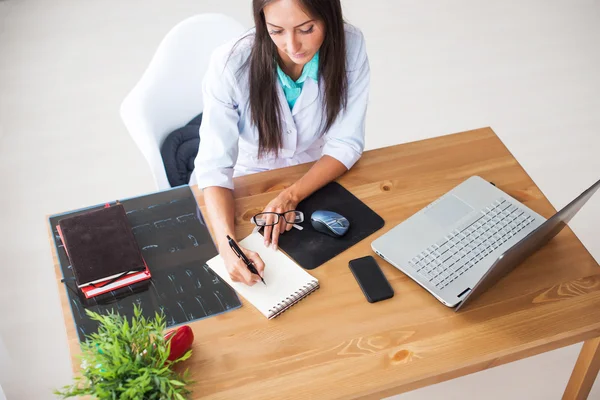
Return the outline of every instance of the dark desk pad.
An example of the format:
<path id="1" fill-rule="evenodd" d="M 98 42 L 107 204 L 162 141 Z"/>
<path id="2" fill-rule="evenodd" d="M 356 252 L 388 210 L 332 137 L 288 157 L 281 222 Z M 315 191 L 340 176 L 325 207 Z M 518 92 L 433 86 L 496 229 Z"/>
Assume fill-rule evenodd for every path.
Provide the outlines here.
<path id="1" fill-rule="evenodd" d="M 113 310 L 129 318 L 133 317 L 133 304 L 141 305 L 144 316 L 153 317 L 155 312 L 164 312 L 167 327 L 183 324 L 222 313 L 240 307 L 241 303 L 234 290 L 217 276 L 205 263 L 218 253 L 191 190 L 187 185 L 165 191 L 121 201 L 125 209 L 139 247 L 152 275 L 149 281 L 136 284 L 89 299 L 77 294 L 69 261 L 55 226 L 61 218 L 104 207 L 102 205 L 50 217 L 49 221 L 54 235 L 54 240 L 63 276 L 66 280 L 67 293 L 80 341 L 84 341 L 86 335 L 96 332 L 98 325 L 87 316 L 86 309 L 101 313 Z"/>
<path id="2" fill-rule="evenodd" d="M 384 220 L 359 199 L 341 185 L 335 182 L 331 182 L 300 203 L 296 209 L 303 211 L 305 220 L 301 225 L 305 229 L 301 231 L 293 228 L 279 237 L 279 247 L 305 269 L 311 270 L 316 268 L 372 234 L 384 226 Z M 348 219 L 350 223 L 349 231 L 342 238 L 334 238 L 317 231 L 311 226 L 310 217 L 315 210 L 334 211 Z"/>

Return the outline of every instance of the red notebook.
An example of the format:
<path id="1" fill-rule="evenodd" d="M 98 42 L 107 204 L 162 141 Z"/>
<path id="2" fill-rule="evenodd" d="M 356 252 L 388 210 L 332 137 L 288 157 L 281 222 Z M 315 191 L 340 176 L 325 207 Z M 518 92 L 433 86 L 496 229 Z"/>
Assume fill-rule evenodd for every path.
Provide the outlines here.
<path id="1" fill-rule="evenodd" d="M 150 279 L 151 275 L 147 265 L 144 271 L 133 273 L 126 275 L 119 279 L 109 284 L 103 285 L 103 287 L 101 283 L 96 285 L 96 287 L 90 285 L 80 288 L 83 293 L 87 299 L 130 285 L 144 280 Z"/>

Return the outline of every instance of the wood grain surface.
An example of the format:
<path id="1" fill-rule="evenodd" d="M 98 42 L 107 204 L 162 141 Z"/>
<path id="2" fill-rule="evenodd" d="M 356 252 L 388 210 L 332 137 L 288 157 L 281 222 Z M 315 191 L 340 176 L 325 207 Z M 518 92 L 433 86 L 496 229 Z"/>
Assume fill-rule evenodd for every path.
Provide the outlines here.
<path id="1" fill-rule="evenodd" d="M 564 229 L 556 238 L 458 314 L 447 308 L 405 275 L 381 259 L 377 259 L 396 293 L 392 299 L 372 304 L 367 302 L 347 266 L 350 259 L 374 254 L 370 247 L 372 241 L 470 176 L 479 175 L 547 218 L 556 211 L 491 129 L 485 128 L 365 152 L 359 162 L 338 181 L 385 219 L 385 227 L 310 273 L 320 280 L 321 288 L 274 320 L 268 320 L 244 300 L 241 309 L 190 324 L 195 333 L 194 354 L 185 364 L 195 381 L 193 398 L 222 399 L 307 399 L 381 398 L 436 383 L 550 350 L 600 336 L 600 267 L 569 228 Z M 250 217 L 261 210 L 281 190 L 292 184 L 310 168 L 309 164 L 235 178 L 237 232 L 241 238 L 251 232 Z M 72 357 L 80 351 L 64 285 L 60 283 L 60 270 L 54 253 L 54 261 Z M 194 187 L 199 205 L 204 209 L 203 195 Z M 79 364 L 74 357 L 73 367 L 76 372 Z"/>

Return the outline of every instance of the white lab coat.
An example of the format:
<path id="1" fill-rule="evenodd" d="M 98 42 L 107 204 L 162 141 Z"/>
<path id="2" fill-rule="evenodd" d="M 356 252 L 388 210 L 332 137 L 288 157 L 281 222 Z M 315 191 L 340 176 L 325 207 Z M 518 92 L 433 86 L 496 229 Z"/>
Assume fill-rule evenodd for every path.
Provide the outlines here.
<path id="1" fill-rule="evenodd" d="M 325 118 L 323 96 L 318 83 L 309 78 L 304 83 L 301 93 L 292 110 L 288 106 L 281 84 L 277 84 L 279 100 L 282 105 L 282 126 L 283 144 L 278 157 L 268 154 L 259 159 L 258 154 L 259 137 L 257 129 L 251 123 L 248 101 L 248 70 L 242 74 L 237 72 L 249 55 L 253 38 L 244 39 L 230 57 L 234 41 L 220 47 L 212 55 L 209 67 L 203 82 L 203 95 L 204 107 L 200 133 L 200 144 L 194 174 L 200 188 L 218 186 L 233 189 L 232 177 L 315 161 L 323 155 L 328 155 L 337 159 L 349 169 L 360 157 L 364 148 L 365 117 L 367 106 L 370 77 L 370 70 L 363 34 L 356 28 L 346 24 L 345 29 L 347 52 L 348 98 L 347 108 L 337 116 L 336 121 L 326 133 L 321 135 L 321 120 Z"/>

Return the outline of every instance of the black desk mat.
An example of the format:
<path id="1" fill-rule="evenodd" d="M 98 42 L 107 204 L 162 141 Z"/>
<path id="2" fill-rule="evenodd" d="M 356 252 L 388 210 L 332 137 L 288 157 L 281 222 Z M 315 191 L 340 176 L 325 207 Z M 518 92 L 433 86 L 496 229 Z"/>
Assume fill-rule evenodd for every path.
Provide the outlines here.
<path id="1" fill-rule="evenodd" d="M 384 226 L 384 220 L 365 204 L 337 182 L 331 182 L 301 202 L 296 208 L 304 213 L 305 220 L 301 225 L 304 229 L 300 231 L 294 228 L 279 236 L 279 247 L 305 269 L 311 270 L 316 268 L 372 234 Z M 348 219 L 350 223 L 350 227 L 347 233 L 341 238 L 335 238 L 316 231 L 311 225 L 310 217 L 315 210 L 334 211 Z"/>
<path id="2" fill-rule="evenodd" d="M 101 313 L 113 310 L 129 318 L 133 317 L 133 305 L 141 305 L 144 316 L 153 317 L 155 312 L 164 312 L 167 328 L 225 312 L 240 307 L 241 303 L 235 291 L 205 264 L 218 253 L 190 188 L 188 185 L 140 197 L 120 201 L 123 205 L 142 254 L 151 272 L 152 278 L 148 281 L 140 283 L 89 299 L 77 294 L 69 261 L 56 229 L 59 219 L 104 207 L 105 204 L 68 213 L 51 216 L 49 220 L 54 236 L 54 240 L 65 284 L 69 286 L 67 293 L 80 341 L 84 341 L 86 335 L 96 332 L 98 325 L 87 316 L 86 309 Z"/>

